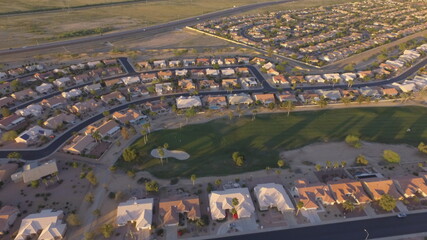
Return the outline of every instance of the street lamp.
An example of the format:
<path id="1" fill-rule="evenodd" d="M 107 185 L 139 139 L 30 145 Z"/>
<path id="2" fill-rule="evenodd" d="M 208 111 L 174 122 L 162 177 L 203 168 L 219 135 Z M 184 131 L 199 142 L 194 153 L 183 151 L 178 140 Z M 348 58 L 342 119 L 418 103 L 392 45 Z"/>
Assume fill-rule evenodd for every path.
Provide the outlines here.
<path id="1" fill-rule="evenodd" d="M 369 234 L 367 230 L 365 228 L 364 230 L 366 233 L 367 234 L 365 240 L 367 240 L 369 236 Z"/>

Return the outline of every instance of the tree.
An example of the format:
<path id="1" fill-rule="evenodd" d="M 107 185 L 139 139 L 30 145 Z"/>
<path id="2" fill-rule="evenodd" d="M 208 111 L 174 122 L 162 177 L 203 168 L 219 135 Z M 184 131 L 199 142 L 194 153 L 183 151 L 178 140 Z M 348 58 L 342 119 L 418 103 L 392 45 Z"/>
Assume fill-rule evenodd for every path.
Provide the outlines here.
<path id="1" fill-rule="evenodd" d="M 239 200 L 237 198 L 233 198 L 232 201 L 232 205 L 235 207 L 239 205 Z"/>
<path id="2" fill-rule="evenodd" d="M 304 207 L 304 203 L 301 201 L 298 202 L 296 208 L 297 206 L 297 210 L 296 215 L 298 215 L 300 210 Z"/>
<path id="3" fill-rule="evenodd" d="M 16 92 L 14 91 L 16 91 L 20 88 L 21 84 L 19 80 L 20 79 L 16 79 L 10 82 L 10 87 L 11 85 L 12 91 Z"/>
<path id="4" fill-rule="evenodd" d="M 39 184 L 39 180 L 33 180 L 35 181 L 31 181 L 30 185 L 31 183 L 31 187 L 36 188 L 38 188 Z"/>
<path id="5" fill-rule="evenodd" d="M 383 152 L 383 156 L 384 160 L 385 160 L 390 163 L 400 163 L 400 155 L 397 153 L 391 150 L 384 150 Z"/>
<path id="6" fill-rule="evenodd" d="M 100 142 L 102 138 L 102 137 L 98 130 L 97 130 L 92 133 L 92 137 L 94 138 L 96 142 Z"/>
<path id="7" fill-rule="evenodd" d="M 315 167 L 315 168 L 317 171 L 321 171 L 322 167 L 320 164 L 316 164 Z"/>
<path id="8" fill-rule="evenodd" d="M 369 162 L 364 155 L 358 155 L 355 160 L 356 164 L 359 165 L 365 166 L 368 165 Z"/>
<path id="9" fill-rule="evenodd" d="M 103 116 L 106 117 L 110 116 L 110 112 L 108 110 L 103 112 Z"/>
<path id="10" fill-rule="evenodd" d="M 418 150 L 423 153 L 427 154 L 427 145 L 422 142 L 418 145 Z"/>
<path id="11" fill-rule="evenodd" d="M 92 204 L 94 199 L 94 195 L 90 192 L 89 192 L 85 195 L 84 199 L 85 201 L 91 204 Z"/>
<path id="12" fill-rule="evenodd" d="M 334 168 L 338 168 L 340 166 L 339 162 L 334 162 L 333 167 Z"/>
<path id="13" fill-rule="evenodd" d="M 193 184 L 193 187 L 195 185 L 196 177 L 195 173 L 194 175 L 193 173 L 190 178 Z"/>
<path id="14" fill-rule="evenodd" d="M 122 154 L 123 160 L 127 162 L 131 162 L 134 161 L 137 157 L 138 156 L 135 149 L 130 149 L 132 148 L 129 147 L 125 148 Z"/>
<path id="15" fill-rule="evenodd" d="M 113 232 L 114 232 L 114 228 L 112 224 L 104 224 L 100 229 L 101 234 L 106 238 L 110 238 Z"/>
<path id="16" fill-rule="evenodd" d="M 331 168 L 332 166 L 332 162 L 330 161 L 326 161 L 326 164 L 327 168 Z"/>
<path id="17" fill-rule="evenodd" d="M 100 209 L 96 209 L 92 211 L 92 213 L 94 216 L 99 217 L 101 214 Z"/>
<path id="18" fill-rule="evenodd" d="M 286 102 L 282 103 L 284 108 L 287 110 L 287 116 L 291 115 L 290 114 L 290 110 L 291 112 L 295 107 L 294 103 L 292 101 L 288 100 L 289 101 L 284 101 Z"/>
<path id="19" fill-rule="evenodd" d="M 355 209 L 355 205 L 350 201 L 345 201 L 342 206 L 344 207 L 342 208 L 346 211 L 351 212 Z"/>
<path id="20" fill-rule="evenodd" d="M 344 97 L 341 99 L 344 104 L 347 105 L 351 103 L 351 99 L 348 97 Z"/>
<path id="21" fill-rule="evenodd" d="M 160 146 L 157 148 L 157 151 L 161 161 L 162 166 L 163 164 L 163 159 L 165 155 L 164 148 Z"/>
<path id="22" fill-rule="evenodd" d="M 285 163 L 284 160 L 278 160 L 277 164 L 279 168 L 280 168 L 284 167 Z"/>
<path id="23" fill-rule="evenodd" d="M 159 184 L 155 181 L 154 180 L 152 181 L 146 182 L 145 185 L 147 191 L 150 192 L 158 192 L 159 190 Z"/>
<path id="24" fill-rule="evenodd" d="M 391 196 L 387 194 L 384 194 L 379 201 L 379 205 L 383 210 L 388 211 L 392 211 L 396 206 L 396 200 Z"/>
<path id="25" fill-rule="evenodd" d="M 10 110 L 8 108 L 4 107 L 3 106 L 0 110 L 0 114 L 1 113 L 3 117 L 7 117 L 10 116 Z"/>
<path id="26" fill-rule="evenodd" d="M 147 144 L 148 140 L 148 133 L 146 129 L 142 129 L 141 132 L 142 137 L 143 135 L 144 144 Z"/>
<path id="27" fill-rule="evenodd" d="M 347 135 L 345 139 L 345 142 L 349 145 L 355 148 L 359 148 L 361 147 L 361 143 L 359 137 L 354 135 Z"/>
<path id="28" fill-rule="evenodd" d="M 259 112 L 255 109 L 253 109 L 252 112 L 252 121 L 255 120 L 256 114 Z"/>
<path id="29" fill-rule="evenodd" d="M 349 64 L 345 66 L 343 70 L 349 72 L 354 72 L 355 68 L 355 65 L 353 64 Z"/>
<path id="30" fill-rule="evenodd" d="M 89 171 L 86 175 L 86 177 L 85 177 L 93 186 L 97 185 L 98 181 L 97 183 L 97 179 L 93 171 Z"/>
<path id="31" fill-rule="evenodd" d="M 96 235 L 92 232 L 85 232 L 84 235 L 84 240 L 94 240 L 95 236 Z"/>
<path id="32" fill-rule="evenodd" d="M 215 181 L 215 185 L 220 186 L 222 184 L 222 180 L 220 179 L 216 179 Z"/>
<path id="33" fill-rule="evenodd" d="M 322 97 L 322 98 L 317 101 L 316 104 L 321 108 L 323 108 L 327 106 L 327 104 L 328 104 L 326 99 Z"/>
<path id="34" fill-rule="evenodd" d="M 187 121 L 188 123 L 188 120 L 196 115 L 196 110 L 192 107 L 188 109 L 185 111 L 186 122 Z"/>
<path id="35" fill-rule="evenodd" d="M 342 168 L 346 167 L 347 163 L 346 161 L 341 161 L 341 167 L 344 167 Z"/>
<path id="36" fill-rule="evenodd" d="M 2 141 L 14 141 L 18 136 L 17 132 L 13 130 L 6 132 L 2 135 Z"/>
<path id="37" fill-rule="evenodd" d="M 120 131 L 121 132 L 121 136 L 124 137 L 122 138 L 126 140 L 129 139 L 129 132 L 127 128 L 126 127 L 122 127 Z"/>
<path id="38" fill-rule="evenodd" d="M 77 215 L 78 214 L 69 214 L 66 219 L 67 224 L 71 225 L 72 226 L 79 226 L 81 223 Z"/>
<path id="39" fill-rule="evenodd" d="M 7 158 L 12 159 L 18 160 L 19 159 L 22 157 L 20 153 L 18 152 L 12 152 L 8 154 L 7 157 Z"/>

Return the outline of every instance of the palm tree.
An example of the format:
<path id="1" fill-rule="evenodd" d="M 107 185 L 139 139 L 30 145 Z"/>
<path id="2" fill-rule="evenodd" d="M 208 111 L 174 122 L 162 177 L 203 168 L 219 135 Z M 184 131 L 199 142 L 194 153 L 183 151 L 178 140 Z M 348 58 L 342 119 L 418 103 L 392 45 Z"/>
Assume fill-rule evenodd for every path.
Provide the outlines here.
<path id="1" fill-rule="evenodd" d="M 344 210 L 350 212 L 354 210 L 355 209 L 355 205 L 351 202 L 347 200 L 347 201 L 344 202 L 342 206 Z"/>
<path id="2" fill-rule="evenodd" d="M 326 161 L 326 164 L 327 168 L 331 168 L 332 164 L 332 162 L 330 161 Z"/>
<path id="3" fill-rule="evenodd" d="M 193 187 L 195 185 L 196 177 L 195 173 L 194 175 L 193 173 L 190 178 L 193 184 Z"/>
<path id="4" fill-rule="evenodd" d="M 141 131 L 142 137 L 143 135 L 144 144 L 147 144 L 148 140 L 148 137 L 147 133 L 148 133 L 146 129 L 142 129 Z"/>
<path id="5" fill-rule="evenodd" d="M 151 126 L 150 122 L 145 122 L 147 123 L 144 123 L 142 127 L 145 129 L 147 129 L 147 130 L 149 134 L 151 130 Z"/>
<path id="6" fill-rule="evenodd" d="M 341 164 L 342 167 L 344 168 L 347 164 L 347 162 L 346 161 L 342 161 Z"/>
<path id="7" fill-rule="evenodd" d="M 96 142 L 100 142 L 102 138 L 102 137 L 97 129 L 96 132 L 95 130 L 92 134 L 93 139 L 94 138 Z"/>
<path id="8" fill-rule="evenodd" d="M 353 80 L 349 80 L 347 83 L 349 88 L 351 88 L 354 82 Z"/>
<path id="9" fill-rule="evenodd" d="M 215 185 L 220 186 L 222 184 L 222 180 L 220 179 L 216 179 L 215 181 Z"/>
<path id="10" fill-rule="evenodd" d="M 277 165 L 280 167 L 278 168 L 282 168 L 285 164 L 284 160 L 278 160 Z"/>
<path id="11" fill-rule="evenodd" d="M 289 117 L 290 114 L 290 110 L 291 112 L 295 107 L 294 103 L 291 101 L 289 100 L 283 103 L 284 108 L 287 110 L 287 116 Z"/>
<path id="12" fill-rule="evenodd" d="M 351 103 L 351 99 L 347 97 L 343 97 L 342 100 L 342 102 L 346 105 L 350 104 Z"/>
<path id="13" fill-rule="evenodd" d="M 321 108 L 323 108 L 327 106 L 327 102 L 325 98 L 322 97 L 321 99 L 317 101 L 317 105 Z"/>
<path id="14" fill-rule="evenodd" d="M 300 210 L 304 207 L 304 203 L 301 201 L 300 200 L 297 204 L 297 208 L 296 217 L 298 215 Z"/>
<path id="15" fill-rule="evenodd" d="M 239 200 L 237 198 L 233 198 L 232 200 L 232 204 L 235 208 L 238 204 L 239 206 Z"/>
<path id="16" fill-rule="evenodd" d="M 157 151 L 161 161 L 162 166 L 163 164 L 163 158 L 165 155 L 164 149 L 160 146 L 157 148 Z"/>
<path id="17" fill-rule="evenodd" d="M 258 111 L 255 109 L 253 109 L 252 112 L 252 121 L 255 120 L 256 115 Z"/>

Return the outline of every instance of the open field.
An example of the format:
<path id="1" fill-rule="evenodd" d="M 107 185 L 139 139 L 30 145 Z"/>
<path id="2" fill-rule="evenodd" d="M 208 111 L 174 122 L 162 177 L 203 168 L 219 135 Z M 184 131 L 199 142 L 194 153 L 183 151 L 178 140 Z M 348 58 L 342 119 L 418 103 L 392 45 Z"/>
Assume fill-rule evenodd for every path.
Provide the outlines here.
<path id="1" fill-rule="evenodd" d="M 109 27 L 116 31 L 153 25 L 180 19 L 238 6 L 262 2 L 267 2 L 272 0 L 220 0 L 216 1 L 202 0 L 176 0 L 172 1 L 166 0 L 158 1 L 138 3 L 130 5 L 125 5 L 90 9 L 72 10 L 63 12 L 41 13 L 35 13 L 30 15 L 14 16 L 7 17 L 5 16 L 0 17 L 0 38 L 8 41 L 2 41 L 0 48 L 6 48 L 27 45 L 35 45 L 38 43 L 54 40 L 61 34 L 84 30 L 95 29 L 101 27 Z"/>
<path id="2" fill-rule="evenodd" d="M 294 112 L 288 117 L 284 114 L 272 114 L 258 115 L 253 122 L 250 117 L 236 118 L 232 120 L 226 119 L 221 119 L 202 124 L 185 126 L 179 129 L 157 131 L 150 134 L 148 143 L 144 146 L 142 138 L 130 146 L 139 152 L 139 159 L 134 167 L 139 170 L 146 170 L 161 178 L 183 177 L 195 174 L 199 177 L 217 175 L 227 175 L 263 169 L 268 166 L 275 168 L 281 151 L 298 148 L 314 142 L 341 141 L 349 134 L 360 135 L 362 139 L 370 142 L 393 143 L 405 143 L 415 146 L 421 141 L 427 139 L 427 130 L 425 120 L 427 116 L 427 109 L 419 107 L 397 107 L 393 108 L 364 108 L 316 111 L 310 112 Z M 177 149 L 182 150 L 190 154 L 190 159 L 183 161 L 178 161 L 170 159 L 162 166 L 159 159 L 154 159 L 149 155 L 152 149 L 162 145 L 167 142 L 170 149 Z M 232 164 L 231 154 L 237 150 L 246 156 L 246 165 L 238 168 Z M 130 165 L 123 162 L 118 162 L 119 166 L 129 169 Z"/>

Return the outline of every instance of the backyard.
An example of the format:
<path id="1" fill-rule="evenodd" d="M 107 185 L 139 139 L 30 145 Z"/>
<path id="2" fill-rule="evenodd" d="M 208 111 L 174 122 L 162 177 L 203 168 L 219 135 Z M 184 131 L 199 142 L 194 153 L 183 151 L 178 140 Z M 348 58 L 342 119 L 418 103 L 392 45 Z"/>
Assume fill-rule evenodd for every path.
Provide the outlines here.
<path id="1" fill-rule="evenodd" d="M 131 163 L 120 160 L 116 163 L 121 169 L 147 170 L 159 178 L 188 177 L 195 173 L 197 177 L 227 175 L 263 169 L 267 167 L 277 167 L 280 151 L 298 148 L 316 142 L 342 141 L 348 134 L 359 135 L 363 141 L 386 143 L 404 143 L 416 146 L 420 142 L 427 139 L 427 131 L 426 127 L 427 109 L 419 107 L 394 107 L 392 108 L 364 108 L 302 112 L 292 112 L 288 118 L 286 114 L 267 114 L 257 115 L 255 121 L 250 117 L 223 118 L 201 124 L 185 126 L 179 129 L 165 130 L 153 132 L 148 136 L 148 141 L 145 145 L 142 138 L 136 141 L 131 147 L 137 151 L 138 159 Z M 187 160 L 167 159 L 162 166 L 160 160 L 152 157 L 149 151 L 165 144 L 169 145 L 168 149 L 186 151 L 191 157 Z M 237 151 L 244 155 L 246 160 L 242 167 L 234 166 L 231 154 Z"/>

